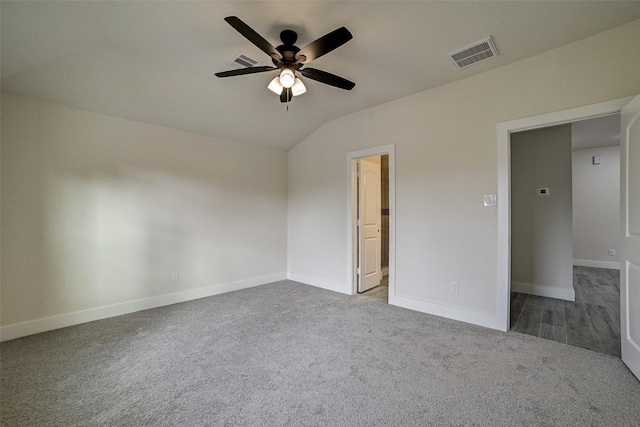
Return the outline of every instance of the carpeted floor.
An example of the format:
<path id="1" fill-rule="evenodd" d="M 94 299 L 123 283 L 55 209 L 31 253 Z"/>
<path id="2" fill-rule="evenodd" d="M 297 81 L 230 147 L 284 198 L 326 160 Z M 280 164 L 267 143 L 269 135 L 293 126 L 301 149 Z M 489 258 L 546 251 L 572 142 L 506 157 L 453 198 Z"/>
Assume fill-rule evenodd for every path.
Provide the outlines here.
<path id="1" fill-rule="evenodd" d="M 483 426 L 562 425 L 640 426 L 640 383 L 618 358 L 514 332 L 499 332 L 391 306 L 376 298 L 348 296 L 286 281 L 76 326 L 2 343 L 0 406 L 2 426 L 264 426 L 479 425 Z"/>

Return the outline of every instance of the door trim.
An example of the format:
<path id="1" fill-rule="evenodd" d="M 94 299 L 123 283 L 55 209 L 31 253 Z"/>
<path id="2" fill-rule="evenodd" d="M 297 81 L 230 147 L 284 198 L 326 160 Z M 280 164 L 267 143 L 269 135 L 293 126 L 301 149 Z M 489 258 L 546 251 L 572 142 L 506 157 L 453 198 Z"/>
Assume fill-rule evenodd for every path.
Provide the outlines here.
<path id="1" fill-rule="evenodd" d="M 510 314 L 510 279 L 511 251 L 510 242 L 511 238 L 510 199 L 510 161 L 511 157 L 510 148 L 510 133 L 524 131 L 568 123 L 618 113 L 635 97 L 632 96 L 581 107 L 536 116 L 498 123 L 497 128 L 498 180 L 498 237 L 497 294 L 497 319 L 501 330 L 505 331 L 509 330 Z"/>
<path id="2" fill-rule="evenodd" d="M 354 197 L 356 190 L 356 171 L 355 164 L 358 159 L 377 156 L 388 155 L 389 167 L 389 273 L 388 277 L 389 283 L 389 303 L 392 303 L 395 297 L 395 291 L 396 287 L 395 278 L 396 265 L 395 248 L 395 212 L 396 204 L 395 181 L 395 145 L 391 144 L 347 153 L 347 246 L 347 253 L 350 254 L 347 264 L 347 283 L 351 283 L 351 294 L 353 295 L 357 293 L 356 261 L 357 257 L 357 233 L 353 232 L 356 231 L 357 197 Z"/>

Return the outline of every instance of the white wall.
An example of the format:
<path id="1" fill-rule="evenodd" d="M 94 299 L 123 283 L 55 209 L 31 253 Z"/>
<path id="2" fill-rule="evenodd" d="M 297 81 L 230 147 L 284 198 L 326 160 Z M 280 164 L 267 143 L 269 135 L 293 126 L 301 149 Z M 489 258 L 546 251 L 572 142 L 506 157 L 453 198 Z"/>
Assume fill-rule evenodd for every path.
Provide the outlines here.
<path id="1" fill-rule="evenodd" d="M 347 245 L 347 152 L 395 143 L 396 197 L 395 221 L 396 225 L 396 295 L 390 297 L 392 303 L 496 328 L 502 327 L 497 315 L 497 263 L 498 211 L 482 206 L 483 194 L 497 194 L 497 123 L 629 96 L 640 92 L 640 49 L 640 20 L 624 26 L 504 67 L 331 121 L 289 151 L 288 272 L 300 279 L 347 293 L 351 292 Z M 460 282 L 460 294 L 450 294 L 450 281 Z"/>
<path id="2" fill-rule="evenodd" d="M 2 220 L 1 319 L 4 339 L 23 334 L 107 316 L 286 278 L 286 152 L 237 144 L 198 135 L 65 107 L 8 93 L 2 93 Z M 170 281 L 171 271 L 180 271 L 180 280 L 175 284 Z"/>
<path id="3" fill-rule="evenodd" d="M 574 264 L 579 265 L 606 268 L 620 268 L 617 250 L 619 246 L 620 232 L 620 146 L 607 146 L 596 148 L 586 149 L 573 151 L 572 157 L 573 169 L 573 250 Z M 592 157 L 598 155 L 602 162 L 598 165 L 592 165 Z M 616 256 L 611 256 L 607 253 L 609 249 L 616 249 Z"/>
<path id="4" fill-rule="evenodd" d="M 575 297 L 573 285 L 572 192 L 571 143 L 571 125 L 567 124 L 511 134 L 511 279 L 512 291 L 573 301 Z M 548 194 L 543 196 L 537 194 L 538 188 L 549 188 Z"/>

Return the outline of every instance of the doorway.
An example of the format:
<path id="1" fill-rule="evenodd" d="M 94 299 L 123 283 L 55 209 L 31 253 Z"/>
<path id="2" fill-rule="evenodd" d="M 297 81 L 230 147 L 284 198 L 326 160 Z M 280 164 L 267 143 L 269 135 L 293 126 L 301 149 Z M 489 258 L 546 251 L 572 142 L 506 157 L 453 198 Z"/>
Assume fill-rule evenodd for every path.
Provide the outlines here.
<path id="1" fill-rule="evenodd" d="M 570 123 L 577 121 L 618 113 L 634 98 L 630 97 L 587 106 L 498 124 L 497 130 L 498 142 L 498 272 L 497 318 L 502 330 L 506 331 L 510 328 L 511 264 L 511 163 L 510 142 L 512 133 Z"/>
<path id="2" fill-rule="evenodd" d="M 352 285 L 352 294 L 356 294 L 377 297 L 392 303 L 395 293 L 395 223 L 394 219 L 395 203 L 395 168 L 394 145 L 390 145 L 348 153 L 348 214 L 349 252 L 351 256 L 349 264 L 349 275 Z"/>
<path id="3" fill-rule="evenodd" d="M 388 300 L 388 253 L 389 233 L 388 220 L 389 204 L 388 155 L 356 159 L 356 188 L 357 208 L 356 213 L 357 253 L 357 292 L 362 295 Z"/>
<path id="4" fill-rule="evenodd" d="M 511 134 L 511 315 L 510 324 L 511 330 L 620 357 L 620 320 L 619 263 L 613 262 L 619 243 L 619 227 L 620 161 L 619 150 L 620 114 L 595 118 Z"/>

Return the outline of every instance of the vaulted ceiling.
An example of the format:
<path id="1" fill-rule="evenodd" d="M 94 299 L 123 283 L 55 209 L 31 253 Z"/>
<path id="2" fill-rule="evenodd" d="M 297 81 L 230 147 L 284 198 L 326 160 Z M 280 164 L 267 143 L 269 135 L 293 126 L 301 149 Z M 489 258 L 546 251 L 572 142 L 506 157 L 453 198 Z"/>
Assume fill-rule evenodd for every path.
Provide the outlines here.
<path id="1" fill-rule="evenodd" d="M 469 1 L 256 1 L 153 1 L 1 2 L 1 65 L 2 89 L 94 112 L 189 131 L 233 141 L 288 150 L 329 120 L 511 63 L 572 42 L 640 18 L 640 2 L 590 1 Z M 232 68 L 227 63 L 239 52 L 270 66 L 269 58 L 223 20 L 229 15 L 238 16 L 274 45 L 279 45 L 279 32 L 286 28 L 297 31 L 299 48 L 339 27 L 346 26 L 355 37 L 350 42 L 313 62 L 312 66 L 357 82 L 353 91 L 346 91 L 306 79 L 307 92 L 286 105 L 266 87 L 275 74 L 265 73 L 220 79 L 213 73 Z M 499 57 L 458 71 L 446 54 L 492 35 Z"/>

